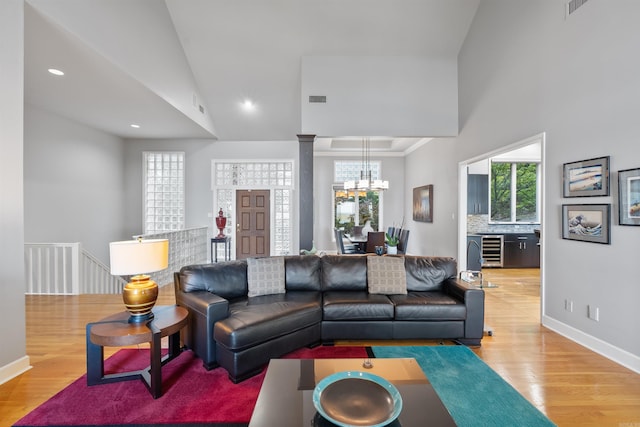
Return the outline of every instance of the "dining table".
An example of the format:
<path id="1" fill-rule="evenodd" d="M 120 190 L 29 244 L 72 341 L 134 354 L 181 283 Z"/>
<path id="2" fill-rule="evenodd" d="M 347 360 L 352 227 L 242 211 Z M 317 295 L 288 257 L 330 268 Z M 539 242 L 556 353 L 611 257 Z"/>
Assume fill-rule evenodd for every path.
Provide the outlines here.
<path id="1" fill-rule="evenodd" d="M 355 245 L 357 252 L 362 253 L 366 252 L 366 245 L 368 238 L 365 234 L 359 235 L 349 235 L 345 234 L 345 236 L 349 242 L 353 243 Z"/>

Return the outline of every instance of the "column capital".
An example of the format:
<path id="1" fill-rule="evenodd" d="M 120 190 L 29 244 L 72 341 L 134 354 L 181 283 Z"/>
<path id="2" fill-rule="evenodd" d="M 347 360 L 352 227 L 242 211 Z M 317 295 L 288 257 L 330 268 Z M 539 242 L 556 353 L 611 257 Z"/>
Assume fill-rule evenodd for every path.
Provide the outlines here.
<path id="1" fill-rule="evenodd" d="M 316 135 L 314 134 L 297 134 L 298 140 L 300 142 L 314 142 Z"/>

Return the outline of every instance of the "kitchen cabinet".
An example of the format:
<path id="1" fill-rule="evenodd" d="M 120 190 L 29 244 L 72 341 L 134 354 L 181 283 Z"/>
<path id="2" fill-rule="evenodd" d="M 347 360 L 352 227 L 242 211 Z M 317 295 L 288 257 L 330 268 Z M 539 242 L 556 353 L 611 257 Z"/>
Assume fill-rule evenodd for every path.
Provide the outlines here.
<path id="1" fill-rule="evenodd" d="M 468 174 L 467 193 L 467 214 L 488 214 L 488 175 L 484 174 Z"/>
<path id="2" fill-rule="evenodd" d="M 503 267 L 508 268 L 540 268 L 540 250 L 538 244 L 538 238 L 532 233 L 525 233 L 521 234 L 504 234 L 504 258 Z"/>

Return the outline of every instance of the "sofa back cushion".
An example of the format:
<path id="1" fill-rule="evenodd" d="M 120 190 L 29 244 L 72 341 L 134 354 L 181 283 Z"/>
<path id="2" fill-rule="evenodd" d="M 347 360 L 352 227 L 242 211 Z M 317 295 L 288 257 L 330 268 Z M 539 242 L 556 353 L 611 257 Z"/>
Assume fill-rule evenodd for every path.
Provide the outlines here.
<path id="1" fill-rule="evenodd" d="M 455 278 L 457 274 L 457 264 L 455 259 L 447 257 L 433 257 L 405 256 L 405 265 L 408 291 L 433 291 L 441 289 L 443 281 L 450 278 Z"/>
<path id="2" fill-rule="evenodd" d="M 193 265 L 182 267 L 180 271 L 180 287 L 183 292 L 189 292 L 205 290 L 215 294 L 226 299 L 231 299 L 239 297 L 246 296 L 248 291 L 247 280 L 247 264 L 246 260 L 237 260 L 211 264 Z"/>
<path id="3" fill-rule="evenodd" d="M 367 255 L 326 255 L 321 257 L 322 267 L 322 291 L 346 290 L 351 291 L 367 291 Z"/>
<path id="4" fill-rule="evenodd" d="M 406 271 L 404 263 L 404 257 L 398 256 L 367 256 L 367 272 L 368 292 L 371 294 L 383 294 L 387 295 L 402 294 L 407 294 Z"/>
<path id="5" fill-rule="evenodd" d="M 286 289 L 293 291 L 320 291 L 321 287 L 321 257 L 314 255 L 307 255 L 303 256 L 289 256 L 285 257 L 285 275 Z"/>
<path id="6" fill-rule="evenodd" d="M 280 256 L 275 257 L 247 258 L 247 265 L 248 296 L 251 297 L 266 295 L 281 294 L 286 292 L 285 285 L 285 269 L 284 258 Z"/>

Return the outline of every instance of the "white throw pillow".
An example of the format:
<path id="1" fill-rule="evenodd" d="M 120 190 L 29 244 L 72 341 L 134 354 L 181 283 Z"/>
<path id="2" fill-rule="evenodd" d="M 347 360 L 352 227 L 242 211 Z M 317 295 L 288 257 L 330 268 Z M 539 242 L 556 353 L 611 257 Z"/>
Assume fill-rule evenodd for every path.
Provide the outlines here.
<path id="1" fill-rule="evenodd" d="M 369 293 L 374 294 L 384 294 L 388 295 L 397 294 L 407 294 L 406 273 L 404 263 L 404 257 L 388 256 L 367 256 L 367 280 Z"/>
<path id="2" fill-rule="evenodd" d="M 283 257 L 268 257 L 264 258 L 247 258 L 247 265 L 248 295 L 250 297 L 263 295 L 280 294 L 285 292 L 285 270 Z"/>

